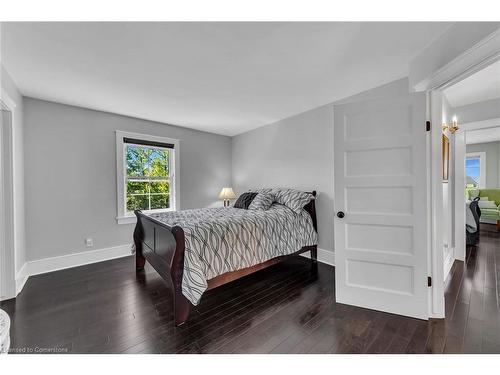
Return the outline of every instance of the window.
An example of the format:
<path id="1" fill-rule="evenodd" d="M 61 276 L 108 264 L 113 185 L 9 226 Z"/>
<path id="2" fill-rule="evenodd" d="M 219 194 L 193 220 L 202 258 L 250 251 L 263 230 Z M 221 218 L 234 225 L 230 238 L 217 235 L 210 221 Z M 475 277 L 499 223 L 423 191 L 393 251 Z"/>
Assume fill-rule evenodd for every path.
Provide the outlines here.
<path id="1" fill-rule="evenodd" d="M 118 209 L 117 222 L 122 224 L 135 222 L 134 210 L 141 210 L 147 212 L 153 212 L 168 211 L 177 209 L 176 193 L 178 189 L 177 176 L 179 141 L 175 139 L 116 131 L 117 155 L 117 165 Z"/>
<path id="2" fill-rule="evenodd" d="M 472 185 L 472 187 L 478 187 L 479 185 L 480 171 L 480 158 L 478 157 L 468 157 L 466 160 L 466 167 L 467 185 Z"/>
<path id="3" fill-rule="evenodd" d="M 486 157 L 484 152 L 479 152 L 477 153 L 467 153 L 466 156 L 465 164 L 466 184 L 467 188 L 485 188 L 485 180 L 486 178 L 484 170 L 485 164 L 485 157 Z"/>

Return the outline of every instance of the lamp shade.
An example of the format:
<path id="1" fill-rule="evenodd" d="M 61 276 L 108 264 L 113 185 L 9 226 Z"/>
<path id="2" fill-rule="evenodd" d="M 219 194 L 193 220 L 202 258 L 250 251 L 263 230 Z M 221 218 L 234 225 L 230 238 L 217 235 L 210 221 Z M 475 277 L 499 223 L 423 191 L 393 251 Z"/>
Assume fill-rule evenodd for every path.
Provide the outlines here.
<path id="1" fill-rule="evenodd" d="M 222 200 L 231 199 L 235 199 L 236 197 L 236 196 L 231 187 L 224 187 L 221 191 L 219 195 L 219 199 L 224 199 Z"/>

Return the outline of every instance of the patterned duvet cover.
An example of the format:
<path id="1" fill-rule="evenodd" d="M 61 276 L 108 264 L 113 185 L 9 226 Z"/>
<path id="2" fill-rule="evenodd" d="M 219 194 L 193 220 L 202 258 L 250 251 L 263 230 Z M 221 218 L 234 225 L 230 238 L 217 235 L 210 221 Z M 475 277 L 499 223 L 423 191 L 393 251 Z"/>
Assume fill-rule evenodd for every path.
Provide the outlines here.
<path id="1" fill-rule="evenodd" d="M 311 217 L 304 209 L 296 212 L 283 205 L 275 203 L 267 210 L 249 210 L 230 207 L 220 208 L 208 208 L 151 214 L 150 216 L 171 226 L 177 225 L 183 228 L 185 235 L 185 253 L 182 286 L 182 292 L 191 303 L 197 305 L 202 295 L 207 288 L 207 281 L 222 274 L 250 267 L 276 257 L 293 253 L 305 246 L 317 245 L 317 234 L 314 229 Z"/>

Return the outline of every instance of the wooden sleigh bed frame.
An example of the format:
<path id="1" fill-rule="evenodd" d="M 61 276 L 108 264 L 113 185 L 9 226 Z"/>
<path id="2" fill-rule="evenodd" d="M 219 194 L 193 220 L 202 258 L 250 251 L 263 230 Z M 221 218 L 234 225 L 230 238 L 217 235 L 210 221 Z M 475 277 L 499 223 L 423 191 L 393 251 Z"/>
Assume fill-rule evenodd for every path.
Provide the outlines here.
<path id="1" fill-rule="evenodd" d="M 135 211 L 137 218 L 137 223 L 133 234 L 136 254 L 136 272 L 143 271 L 146 259 L 163 279 L 172 286 L 174 302 L 174 320 L 176 327 L 187 321 L 192 305 L 190 301 L 182 294 L 182 285 L 184 262 L 185 238 L 183 229 L 179 226 L 170 226 L 160 221 L 150 217 L 139 211 Z M 291 257 L 310 251 L 313 265 L 317 265 L 317 245 L 304 247 L 289 255 L 276 257 L 254 266 L 231 272 L 225 273 L 209 280 L 207 291 L 286 260 Z M 311 216 L 314 228 L 317 232 L 317 224 L 315 204 L 314 198 L 304 208 Z M 316 191 L 311 192 L 315 198 Z"/>

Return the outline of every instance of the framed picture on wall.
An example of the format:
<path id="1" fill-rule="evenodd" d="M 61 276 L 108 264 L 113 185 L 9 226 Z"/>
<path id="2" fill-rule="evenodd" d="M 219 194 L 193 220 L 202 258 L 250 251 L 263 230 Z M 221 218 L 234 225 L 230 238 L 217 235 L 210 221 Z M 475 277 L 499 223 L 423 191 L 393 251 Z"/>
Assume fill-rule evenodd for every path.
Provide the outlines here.
<path id="1" fill-rule="evenodd" d="M 449 140 L 446 136 L 446 135 L 442 134 L 442 178 L 443 182 L 448 182 L 449 176 L 449 153 L 450 149 L 449 144 Z"/>

